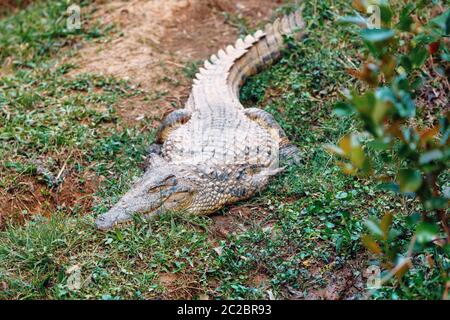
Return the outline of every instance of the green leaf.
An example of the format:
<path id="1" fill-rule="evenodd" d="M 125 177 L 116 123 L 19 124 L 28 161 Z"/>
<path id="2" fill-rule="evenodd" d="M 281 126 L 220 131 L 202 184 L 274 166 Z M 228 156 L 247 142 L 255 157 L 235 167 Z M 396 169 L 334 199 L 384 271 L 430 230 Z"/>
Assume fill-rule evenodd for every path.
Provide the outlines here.
<path id="1" fill-rule="evenodd" d="M 346 199 L 348 197 L 348 193 L 343 191 L 339 191 L 335 196 L 336 199 Z"/>
<path id="2" fill-rule="evenodd" d="M 444 35 L 449 35 L 450 33 L 450 10 L 447 10 L 446 12 L 439 16 L 435 18 L 430 21 L 431 26 L 437 27 L 437 28 L 441 29 Z"/>
<path id="3" fill-rule="evenodd" d="M 422 86 L 424 82 L 424 81 L 423 77 L 419 76 L 411 83 L 411 88 L 414 90 L 419 90 Z"/>
<path id="4" fill-rule="evenodd" d="M 352 101 L 357 111 L 365 115 L 370 116 L 374 107 L 376 102 L 376 98 L 374 92 L 370 91 L 368 91 L 362 95 L 354 95 Z"/>
<path id="5" fill-rule="evenodd" d="M 414 21 L 411 17 L 411 13 L 414 8 L 414 4 L 409 3 L 402 11 L 400 14 L 399 22 L 396 27 L 400 30 L 402 31 L 409 32 Z"/>
<path id="6" fill-rule="evenodd" d="M 405 71 L 409 73 L 412 69 L 412 63 L 410 59 L 407 55 L 402 55 L 400 58 L 399 65 L 403 67 L 405 70 Z"/>
<path id="7" fill-rule="evenodd" d="M 444 188 L 443 186 L 443 190 L 442 193 L 446 199 L 450 199 L 450 186 L 445 186 Z"/>
<path id="8" fill-rule="evenodd" d="M 391 8 L 389 4 L 389 1 L 385 0 L 379 0 L 378 3 L 380 10 L 381 18 L 382 22 L 388 25 L 389 23 L 390 25 L 393 15 L 393 13 Z"/>
<path id="9" fill-rule="evenodd" d="M 427 164 L 433 161 L 443 159 L 444 155 L 442 151 L 435 149 L 437 150 L 432 150 L 428 152 L 422 154 L 419 159 L 419 163 L 422 165 Z"/>
<path id="10" fill-rule="evenodd" d="M 415 192 L 421 187 L 422 183 L 422 177 L 419 171 L 418 170 L 408 169 L 403 169 L 399 171 L 398 182 L 400 186 L 400 191 L 403 192 Z"/>
<path id="11" fill-rule="evenodd" d="M 412 49 L 409 55 L 409 57 L 411 61 L 414 68 L 420 68 L 425 62 L 428 57 L 429 53 L 429 52 L 426 48 L 422 47 L 417 47 Z"/>
<path id="12" fill-rule="evenodd" d="M 348 116 L 352 115 L 354 112 L 355 111 L 352 105 L 343 102 L 339 102 L 334 106 L 333 113 L 339 117 Z"/>
<path id="13" fill-rule="evenodd" d="M 443 209 L 447 209 L 447 208 L 449 204 L 449 200 L 444 197 L 432 197 L 432 198 L 425 201 L 425 208 L 428 210 L 434 210 Z"/>
<path id="14" fill-rule="evenodd" d="M 383 139 L 377 139 L 372 141 L 371 141 L 367 143 L 367 146 L 374 150 L 386 150 L 389 148 L 390 144 L 388 141 L 384 141 Z"/>
<path id="15" fill-rule="evenodd" d="M 361 16 L 343 16 L 345 17 L 340 17 L 337 21 L 337 23 L 342 24 L 353 24 L 357 25 L 361 27 L 367 27 L 367 22 L 365 18 Z"/>
<path id="16" fill-rule="evenodd" d="M 390 108 L 391 104 L 387 102 L 380 99 L 378 99 L 374 107 L 372 114 L 372 120 L 373 120 L 375 124 L 379 125 L 384 119 L 386 114 Z"/>
<path id="17" fill-rule="evenodd" d="M 369 219 L 365 221 L 365 224 L 368 229 L 369 229 L 372 234 L 380 238 L 383 238 L 383 232 L 378 223 L 371 219 Z"/>
<path id="18" fill-rule="evenodd" d="M 391 191 L 395 193 L 399 193 L 400 192 L 400 188 L 398 184 L 391 182 L 393 183 L 382 183 L 378 185 L 378 188 L 382 190 L 384 190 Z"/>
<path id="19" fill-rule="evenodd" d="M 406 223 L 407 223 L 409 227 L 413 227 L 420 221 L 421 217 L 420 213 L 416 212 L 406 218 Z"/>
<path id="20" fill-rule="evenodd" d="M 430 223 L 426 222 L 423 222 L 419 223 L 416 229 L 416 236 L 417 242 L 421 244 L 425 244 L 430 242 L 434 240 L 439 231 L 439 228 L 437 224 Z"/>
<path id="21" fill-rule="evenodd" d="M 361 31 L 361 35 L 364 40 L 370 42 L 376 43 L 377 42 L 385 42 L 391 39 L 395 36 L 395 32 L 393 30 L 389 29 L 365 29 Z"/>
<path id="22" fill-rule="evenodd" d="M 350 157 L 350 161 L 351 161 L 353 165 L 359 169 L 362 169 L 365 163 L 366 159 L 366 157 L 363 149 L 361 146 L 357 146 L 352 149 Z"/>

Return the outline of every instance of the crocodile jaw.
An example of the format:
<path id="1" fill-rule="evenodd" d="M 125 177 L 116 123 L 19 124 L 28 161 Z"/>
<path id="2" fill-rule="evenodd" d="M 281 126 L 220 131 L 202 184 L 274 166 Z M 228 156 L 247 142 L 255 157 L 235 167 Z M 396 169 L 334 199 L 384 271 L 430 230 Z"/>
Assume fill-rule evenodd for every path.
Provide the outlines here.
<path id="1" fill-rule="evenodd" d="M 154 213 L 157 213 L 162 204 L 162 199 L 158 196 L 146 195 L 145 192 L 141 192 L 139 186 L 135 187 L 125 195 L 118 203 L 107 212 L 98 217 L 95 222 L 98 229 L 103 230 L 108 230 L 114 228 L 116 225 L 132 221 L 134 215 L 141 213 L 150 216 Z"/>
<path id="2" fill-rule="evenodd" d="M 192 196 L 191 187 L 181 178 L 176 178 L 177 172 L 173 167 L 164 167 L 162 168 L 155 168 L 146 172 L 142 178 L 122 197 L 118 203 L 107 212 L 98 217 L 95 222 L 98 229 L 103 230 L 108 230 L 119 224 L 131 221 L 135 215 L 142 215 L 146 218 L 156 215 L 164 209 L 169 210 L 180 210 L 184 208 L 186 203 L 188 203 Z"/>

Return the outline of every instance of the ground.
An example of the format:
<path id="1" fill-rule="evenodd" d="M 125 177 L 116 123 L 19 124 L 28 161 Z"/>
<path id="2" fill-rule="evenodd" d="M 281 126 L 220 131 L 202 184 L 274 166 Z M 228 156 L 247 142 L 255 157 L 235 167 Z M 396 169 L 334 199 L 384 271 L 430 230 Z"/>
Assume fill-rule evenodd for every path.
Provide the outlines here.
<path id="1" fill-rule="evenodd" d="M 167 213 L 151 223 L 139 221 L 128 227 L 104 233 L 98 232 L 93 225 L 94 217 L 108 209 L 141 173 L 147 150 L 159 121 L 171 110 L 182 107 L 188 96 L 191 82 L 200 62 L 239 36 L 255 30 L 283 13 L 298 7 L 293 1 L 214 0 L 118 1 L 83 1 L 83 28 L 77 31 L 66 30 L 63 18 L 68 2 L 38 2 L 0 19 L 0 43 L 5 49 L 0 54 L 0 103 L 2 116 L 0 139 L 5 146 L 0 152 L 0 298 L 93 299 L 179 299 L 251 298 L 258 299 L 358 299 L 372 296 L 386 298 L 420 297 L 424 293 L 402 282 L 377 293 L 366 290 L 367 270 L 373 258 L 361 246 L 360 237 L 364 230 L 364 219 L 391 209 L 402 215 L 412 212 L 416 204 L 409 199 L 397 198 L 376 188 L 375 184 L 342 175 L 332 157 L 323 150 L 323 143 L 334 143 L 346 132 L 356 127 L 355 120 L 340 121 L 329 112 L 345 88 L 358 86 L 344 70 L 359 63 L 355 48 L 359 45 L 334 23 L 335 17 L 351 10 L 346 2 L 309 1 L 304 9 L 308 37 L 285 53 L 281 62 L 248 82 L 242 90 L 242 100 L 248 106 L 257 106 L 272 112 L 304 155 L 302 166 L 291 168 L 272 183 L 268 190 L 251 201 L 234 205 L 210 217 L 189 217 L 179 213 Z M 422 289 L 426 291 L 435 285 L 431 276 Z M 397 221 L 397 228 L 406 228 Z"/>

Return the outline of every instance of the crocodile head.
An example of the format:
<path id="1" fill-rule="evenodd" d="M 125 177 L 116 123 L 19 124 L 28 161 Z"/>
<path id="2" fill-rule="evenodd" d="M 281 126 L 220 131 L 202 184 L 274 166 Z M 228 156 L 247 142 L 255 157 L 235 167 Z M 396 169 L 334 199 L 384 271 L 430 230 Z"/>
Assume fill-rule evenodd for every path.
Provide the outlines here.
<path id="1" fill-rule="evenodd" d="M 106 213 L 98 217 L 95 222 L 97 227 L 101 230 L 107 230 L 113 228 L 115 225 L 132 221 L 134 215 L 141 215 L 146 218 L 150 217 L 157 214 L 163 210 L 174 210 L 179 211 L 184 210 L 189 207 L 194 195 L 194 187 L 192 179 L 188 179 L 176 166 L 166 165 L 149 169 L 139 181 L 121 198 L 119 202 Z"/>
<path id="2" fill-rule="evenodd" d="M 97 218 L 96 223 L 97 227 L 102 230 L 108 230 L 118 224 L 132 221 L 135 215 L 140 215 L 147 218 L 157 215 L 165 210 L 174 211 L 185 211 L 192 214 L 208 214 L 216 211 L 231 202 L 246 199 L 266 185 L 269 178 L 282 170 L 264 170 L 256 169 L 252 166 L 237 166 L 233 168 L 213 168 L 200 165 L 196 166 L 169 163 L 165 162 L 161 165 L 151 167 L 137 183 L 123 196 L 119 202 L 106 213 Z"/>

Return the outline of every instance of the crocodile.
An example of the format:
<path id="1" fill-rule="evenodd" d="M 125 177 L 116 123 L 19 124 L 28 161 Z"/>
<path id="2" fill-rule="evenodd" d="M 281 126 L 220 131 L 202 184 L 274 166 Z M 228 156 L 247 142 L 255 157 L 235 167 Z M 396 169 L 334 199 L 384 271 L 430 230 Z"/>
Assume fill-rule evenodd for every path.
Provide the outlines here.
<path id="1" fill-rule="evenodd" d="M 288 36 L 298 41 L 303 35 L 304 23 L 300 10 L 277 19 L 271 24 L 267 24 L 264 29 L 237 41 L 206 60 L 195 77 L 191 93 L 183 109 L 173 111 L 162 122 L 156 134 L 155 142 L 150 148 L 144 174 L 118 202 L 107 212 L 96 219 L 96 226 L 101 230 L 108 230 L 119 224 L 132 222 L 137 215 L 148 219 L 168 210 L 197 215 L 209 215 L 230 204 L 248 199 L 262 191 L 267 187 L 272 177 L 286 169 L 282 166 L 300 162 L 301 157 L 298 148 L 290 142 L 286 134 L 270 113 L 258 108 L 244 108 L 239 99 L 239 91 L 247 78 L 260 72 L 266 67 L 280 60 L 283 51 L 288 45 L 284 38 Z"/>

